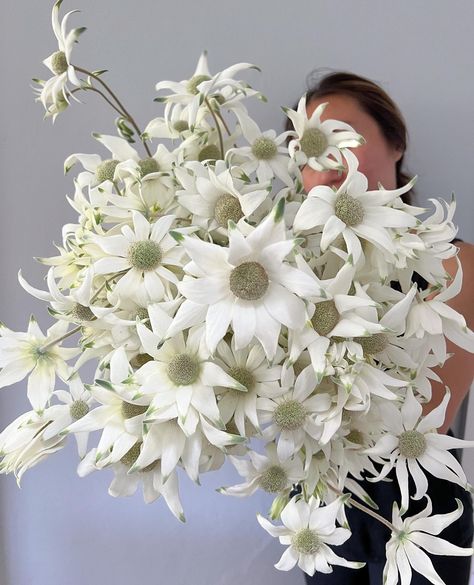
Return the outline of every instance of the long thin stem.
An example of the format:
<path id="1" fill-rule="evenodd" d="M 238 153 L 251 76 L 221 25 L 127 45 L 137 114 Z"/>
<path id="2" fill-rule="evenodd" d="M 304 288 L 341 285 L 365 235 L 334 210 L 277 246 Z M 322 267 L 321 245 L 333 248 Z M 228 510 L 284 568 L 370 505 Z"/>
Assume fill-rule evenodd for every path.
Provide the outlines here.
<path id="1" fill-rule="evenodd" d="M 219 120 L 216 115 L 207 97 L 206 98 L 205 96 L 204 101 L 215 122 L 217 133 L 218 131 L 219 143 L 221 152 L 221 156 L 223 160 L 224 158 L 224 147 L 222 133 L 219 122 Z"/>
<path id="2" fill-rule="evenodd" d="M 108 104 L 121 116 L 125 116 L 124 112 L 121 111 L 105 94 L 98 89 L 92 86 L 89 86 L 85 88 L 80 88 L 86 91 L 93 91 L 101 95 Z"/>
<path id="3" fill-rule="evenodd" d="M 63 335 L 59 337 L 54 339 L 45 345 L 41 347 L 39 351 L 43 352 L 67 338 L 80 331 L 82 327 L 82 325 L 78 325 L 73 329 L 67 332 Z"/>
<path id="4" fill-rule="evenodd" d="M 346 501 L 355 507 L 371 516 L 383 524 L 393 532 L 397 534 L 399 533 L 399 530 L 390 522 L 385 518 L 378 514 L 373 510 L 358 502 L 351 497 Z M 341 496 L 345 494 L 329 482 L 325 482 L 327 486 L 336 493 Z"/>
<path id="5" fill-rule="evenodd" d="M 142 137 L 142 133 L 134 119 L 127 110 L 118 97 L 101 77 L 83 68 L 73 65 L 74 69 L 91 77 L 98 82 L 105 88 L 115 101 L 121 110 L 122 110 L 123 114 L 134 128 L 140 138 L 149 157 L 153 157 L 152 156 L 151 152 L 146 142 Z"/>
<path id="6" fill-rule="evenodd" d="M 231 132 L 228 126 L 220 112 L 219 110 L 216 114 L 222 123 L 226 131 L 229 136 L 231 135 Z"/>

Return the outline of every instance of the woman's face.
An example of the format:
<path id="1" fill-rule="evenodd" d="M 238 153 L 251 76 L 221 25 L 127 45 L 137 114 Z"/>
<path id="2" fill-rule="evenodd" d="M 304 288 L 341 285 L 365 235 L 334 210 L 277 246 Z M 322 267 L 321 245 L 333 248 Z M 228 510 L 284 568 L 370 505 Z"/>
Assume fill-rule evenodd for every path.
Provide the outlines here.
<path id="1" fill-rule="evenodd" d="M 316 107 L 322 103 L 329 102 L 320 119 L 336 119 L 347 123 L 366 139 L 366 143 L 352 150 L 359 160 L 359 171 L 367 177 L 369 190 L 376 190 L 380 182 L 385 189 L 396 189 L 396 163 L 401 157 L 403 152 L 388 143 L 377 123 L 371 116 L 364 111 L 355 98 L 346 95 L 332 94 L 321 98 L 313 99 L 308 103 L 307 110 L 308 117 L 312 114 Z M 304 190 L 308 193 L 311 188 L 320 185 L 327 185 L 339 188 L 346 174 L 331 170 L 321 172 L 313 170 L 309 165 L 305 165 L 302 170 Z"/>

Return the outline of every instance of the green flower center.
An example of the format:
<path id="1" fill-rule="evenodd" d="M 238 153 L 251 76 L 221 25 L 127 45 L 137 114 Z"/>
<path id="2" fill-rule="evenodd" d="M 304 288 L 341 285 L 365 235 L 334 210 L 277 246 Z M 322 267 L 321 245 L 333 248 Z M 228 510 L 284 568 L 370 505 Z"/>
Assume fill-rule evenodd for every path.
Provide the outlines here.
<path id="1" fill-rule="evenodd" d="M 339 321 L 340 316 L 333 299 L 316 304 L 314 313 L 311 319 L 311 322 L 316 332 L 325 337 L 336 326 Z"/>
<path id="2" fill-rule="evenodd" d="M 144 473 L 152 471 L 157 467 L 160 462 L 160 460 L 158 459 L 153 462 L 147 465 L 147 466 L 140 470 L 140 473 Z"/>
<path id="3" fill-rule="evenodd" d="M 76 400 L 70 405 L 69 410 L 71 416 L 74 420 L 78 420 L 85 416 L 90 411 L 88 404 L 83 400 Z"/>
<path id="4" fill-rule="evenodd" d="M 268 276 L 263 266 L 256 262 L 245 262 L 234 268 L 231 272 L 229 282 L 231 292 L 240 299 L 249 300 L 257 300 L 263 297 L 267 291 L 269 284 Z"/>
<path id="5" fill-rule="evenodd" d="M 139 270 L 148 271 L 154 270 L 162 261 L 162 251 L 158 244 L 152 240 L 143 240 L 131 244 L 128 251 L 128 258 L 132 267 L 133 267 Z"/>
<path id="6" fill-rule="evenodd" d="M 246 387 L 249 392 L 254 388 L 255 383 L 255 379 L 252 373 L 245 368 L 235 367 L 230 370 L 229 375 L 236 380 L 241 384 Z"/>
<path id="7" fill-rule="evenodd" d="M 364 209 L 362 204 L 356 199 L 346 194 L 340 194 L 335 202 L 335 215 L 348 226 L 355 226 L 361 223 L 364 218 Z"/>
<path id="8" fill-rule="evenodd" d="M 214 211 L 214 216 L 219 225 L 222 226 L 227 227 L 229 219 L 236 223 L 243 217 L 243 214 L 239 200 L 235 197 L 229 194 L 224 194 L 217 199 Z"/>
<path id="9" fill-rule="evenodd" d="M 426 440 L 424 435 L 418 431 L 414 430 L 410 430 L 402 433 L 399 437 L 399 445 L 400 453 L 407 458 L 417 458 L 421 456 L 425 452 L 426 448 Z"/>
<path id="10" fill-rule="evenodd" d="M 263 473 L 260 478 L 259 483 L 260 488 L 269 493 L 275 493 L 283 491 L 286 487 L 288 482 L 288 478 L 285 470 L 281 466 L 273 465 L 266 469 Z"/>
<path id="11" fill-rule="evenodd" d="M 273 419 L 277 426 L 284 430 L 293 431 L 302 427 L 305 421 L 307 414 L 305 407 L 299 402 L 293 399 L 290 399 L 278 405 L 273 414 Z"/>
<path id="12" fill-rule="evenodd" d="M 292 541 L 292 545 L 297 552 L 301 554 L 314 555 L 319 549 L 322 543 L 321 539 L 318 536 L 314 531 L 309 528 L 305 528 L 300 530 L 293 536 Z"/>
<path id="13" fill-rule="evenodd" d="M 200 372 L 200 364 L 196 359 L 186 354 L 176 354 L 168 364 L 167 373 L 172 382 L 177 385 L 190 385 L 195 383 L 199 376 Z"/>
<path id="14" fill-rule="evenodd" d="M 317 128 L 309 128 L 304 131 L 300 141 L 301 150 L 305 153 L 308 158 L 314 157 L 316 158 L 322 155 L 328 146 L 328 141 L 324 132 Z"/>
<path id="15" fill-rule="evenodd" d="M 388 347 L 389 343 L 389 339 L 387 335 L 383 333 L 378 333 L 367 337 L 355 337 L 354 340 L 361 345 L 363 350 L 364 354 L 368 355 L 372 355 L 377 354 L 383 351 Z"/>
<path id="16" fill-rule="evenodd" d="M 202 148 L 199 153 L 198 158 L 198 162 L 203 162 L 207 160 L 215 161 L 221 159 L 221 152 L 217 145 L 213 144 L 209 144 Z"/>
<path id="17" fill-rule="evenodd" d="M 137 318 L 144 323 L 147 328 L 151 330 L 152 329 L 148 311 L 145 307 L 141 307 L 137 310 L 136 314 L 136 318 Z"/>
<path id="18" fill-rule="evenodd" d="M 148 410 L 148 406 L 134 404 L 124 401 L 121 406 L 122 415 L 125 419 L 129 419 L 139 415 L 143 414 Z"/>
<path id="19" fill-rule="evenodd" d="M 56 75 L 60 75 L 67 71 L 68 65 L 65 53 L 62 51 L 58 51 L 53 54 L 51 60 L 51 66 L 53 71 Z"/>
<path id="20" fill-rule="evenodd" d="M 180 133 L 185 131 L 189 129 L 189 127 L 188 123 L 184 120 L 178 120 L 173 124 L 173 128 L 175 131 Z"/>
<path id="21" fill-rule="evenodd" d="M 147 309 L 143 307 L 139 307 L 136 313 L 136 317 L 142 321 L 144 320 L 148 320 L 149 318 L 149 314 Z"/>
<path id="22" fill-rule="evenodd" d="M 199 84 L 203 82 L 211 79 L 208 75 L 204 75 L 202 74 L 200 75 L 196 75 L 191 78 L 187 83 L 187 88 L 188 92 L 196 96 L 199 92 L 198 88 Z"/>
<path id="23" fill-rule="evenodd" d="M 134 465 L 140 454 L 142 442 L 136 442 L 132 447 L 120 460 L 123 464 L 130 468 Z"/>
<path id="24" fill-rule="evenodd" d="M 277 147 L 275 143 L 272 139 L 265 137 L 260 137 L 255 140 L 252 146 L 252 152 L 255 157 L 260 160 L 269 160 L 275 157 L 277 153 Z"/>
<path id="25" fill-rule="evenodd" d="M 145 158 L 138 161 L 138 165 L 140 170 L 140 174 L 142 178 L 149 174 L 154 173 L 159 171 L 159 165 L 157 161 L 152 157 L 148 157 L 150 158 Z"/>
<path id="26" fill-rule="evenodd" d="M 351 442 L 360 445 L 364 445 L 365 443 L 365 439 L 363 433 L 358 430 L 353 429 L 346 437 L 346 439 Z"/>
<path id="27" fill-rule="evenodd" d="M 89 307 L 76 303 L 70 312 L 71 317 L 76 321 L 85 322 L 93 320 L 96 318 L 95 316 Z"/>
<path id="28" fill-rule="evenodd" d="M 109 159 L 101 162 L 97 167 L 95 171 L 95 176 L 99 183 L 101 183 L 107 180 L 114 182 L 114 176 L 115 170 L 120 161 L 117 160 Z"/>
<path id="29" fill-rule="evenodd" d="M 145 364 L 154 359 L 151 355 L 144 353 L 140 353 L 142 354 L 137 354 L 130 362 L 131 366 L 135 368 L 140 368 Z"/>

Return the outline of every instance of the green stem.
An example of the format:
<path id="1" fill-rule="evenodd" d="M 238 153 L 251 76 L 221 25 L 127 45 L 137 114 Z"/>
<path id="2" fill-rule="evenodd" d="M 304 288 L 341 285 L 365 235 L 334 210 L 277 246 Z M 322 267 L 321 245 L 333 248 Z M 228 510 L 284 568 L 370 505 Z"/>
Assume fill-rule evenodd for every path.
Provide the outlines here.
<path id="1" fill-rule="evenodd" d="M 74 69 L 91 77 L 102 85 L 115 101 L 127 119 L 133 127 L 137 133 L 140 138 L 149 157 L 153 157 L 152 156 L 151 152 L 146 142 L 142 137 L 142 133 L 139 128 L 134 119 L 127 110 L 117 96 L 103 79 L 99 76 L 83 68 L 73 65 Z"/>
<path id="2" fill-rule="evenodd" d="M 93 91 L 97 93 L 102 96 L 107 103 L 121 116 L 125 116 L 126 117 L 124 112 L 123 112 L 118 108 L 116 106 L 105 94 L 98 89 L 92 86 L 92 85 L 79 89 L 83 89 L 85 91 Z"/>
<path id="3" fill-rule="evenodd" d="M 73 329 L 67 332 L 63 335 L 58 338 L 54 339 L 45 345 L 41 347 L 39 351 L 44 352 L 51 347 L 59 343 L 65 339 L 80 331 L 82 327 L 82 325 L 78 325 Z"/>
<path id="4" fill-rule="evenodd" d="M 217 133 L 218 131 L 219 143 L 221 152 L 221 156 L 223 160 L 224 158 L 224 146 L 223 141 L 222 132 L 220 128 L 219 120 L 216 115 L 207 97 L 205 97 L 204 100 L 205 103 L 215 122 Z"/>
<path id="5" fill-rule="evenodd" d="M 356 508 L 366 513 L 383 524 L 393 532 L 398 535 L 400 531 L 390 522 L 385 518 L 378 514 L 373 510 L 358 502 L 351 496 L 346 502 L 349 503 Z M 330 489 L 336 493 L 341 496 L 345 495 L 344 493 L 330 483 L 330 482 L 326 482 L 326 484 Z"/>
<path id="6" fill-rule="evenodd" d="M 222 123 L 228 135 L 230 136 L 231 134 L 230 130 L 227 124 L 221 114 L 219 110 L 216 114 Z"/>

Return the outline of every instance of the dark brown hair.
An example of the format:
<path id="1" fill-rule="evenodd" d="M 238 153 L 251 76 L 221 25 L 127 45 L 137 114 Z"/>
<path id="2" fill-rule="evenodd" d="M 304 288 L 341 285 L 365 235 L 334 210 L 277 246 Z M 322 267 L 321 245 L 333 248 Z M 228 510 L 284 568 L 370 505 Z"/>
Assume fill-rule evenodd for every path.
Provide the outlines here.
<path id="1" fill-rule="evenodd" d="M 375 120 L 389 144 L 402 152 L 402 157 L 396 162 L 396 179 L 397 189 L 409 183 L 410 178 L 403 170 L 404 155 L 407 147 L 408 135 L 405 121 L 401 112 L 396 104 L 383 88 L 376 83 L 368 79 L 349 72 L 332 72 L 316 79 L 313 73 L 306 96 L 307 103 L 314 99 L 322 98 L 331 94 L 345 95 L 354 98 L 363 110 Z M 413 190 L 401 197 L 406 203 L 410 203 Z M 286 125 L 286 130 L 293 130 L 291 122 L 288 118 Z"/>

